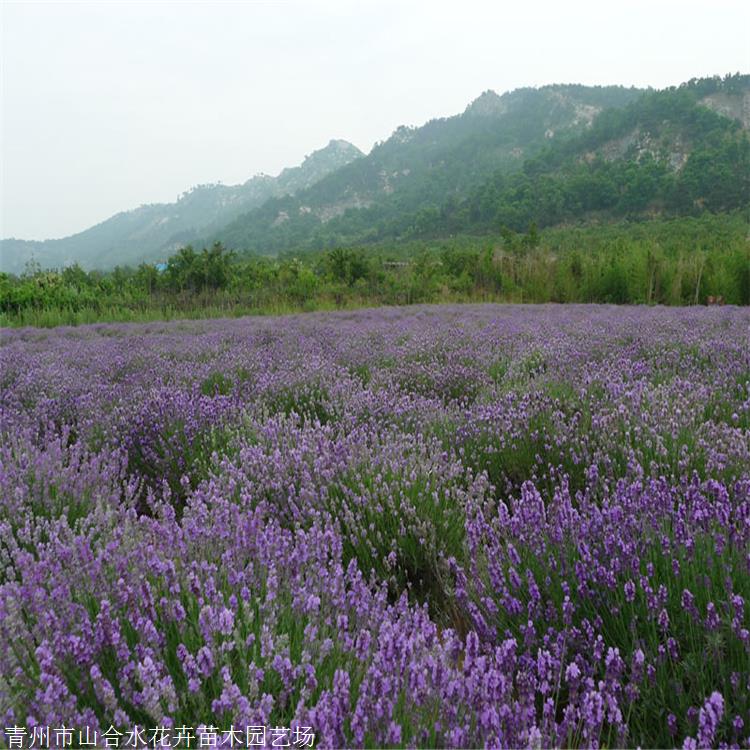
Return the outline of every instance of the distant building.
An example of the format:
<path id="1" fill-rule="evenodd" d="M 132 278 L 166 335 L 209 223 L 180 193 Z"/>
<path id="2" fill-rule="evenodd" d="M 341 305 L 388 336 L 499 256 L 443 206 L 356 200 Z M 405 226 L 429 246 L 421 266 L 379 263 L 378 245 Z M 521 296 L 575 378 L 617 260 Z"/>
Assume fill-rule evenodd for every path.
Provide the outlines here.
<path id="1" fill-rule="evenodd" d="M 156 262 L 154 265 L 155 269 L 160 273 L 166 272 L 167 268 L 167 263 L 165 262 Z"/>

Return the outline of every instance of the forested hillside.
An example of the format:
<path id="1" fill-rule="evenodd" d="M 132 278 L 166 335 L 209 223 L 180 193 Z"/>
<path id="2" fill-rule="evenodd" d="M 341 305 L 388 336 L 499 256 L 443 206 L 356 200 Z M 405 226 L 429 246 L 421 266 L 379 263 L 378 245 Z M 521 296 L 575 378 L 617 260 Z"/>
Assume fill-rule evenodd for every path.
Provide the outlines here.
<path id="1" fill-rule="evenodd" d="M 572 85 L 554 85 L 502 94 L 486 91 L 457 116 L 433 120 L 418 128 L 402 126 L 365 156 L 347 142 L 334 141 L 293 169 L 284 170 L 277 178 L 257 176 L 241 186 L 203 185 L 183 195 L 175 204 L 153 205 L 120 214 L 74 237 L 41 243 L 2 241 L 2 269 L 18 274 L 30 258 L 43 268 L 61 268 L 72 263 L 102 270 L 165 259 L 185 246 L 212 247 L 216 241 L 236 252 L 268 256 L 355 246 L 360 248 L 447 239 L 458 236 L 492 237 L 506 231 L 532 234 L 541 228 L 741 212 L 750 206 L 750 75 L 735 75 L 695 80 L 663 91 Z"/>
<path id="2" fill-rule="evenodd" d="M 636 100 L 643 91 L 618 87 L 589 87 L 578 85 L 555 85 L 534 89 L 520 89 L 500 96 L 488 90 L 459 115 L 430 121 L 420 128 L 399 127 L 387 141 L 377 144 L 368 155 L 329 175 L 311 188 L 295 195 L 271 200 L 258 209 L 242 216 L 206 240 L 218 239 L 232 247 L 268 253 L 297 246 L 324 247 L 351 242 L 369 242 L 404 236 L 415 221 L 425 223 L 425 229 L 433 229 L 434 208 L 465 199 L 497 170 L 503 173 L 518 171 L 528 159 L 540 153 L 551 140 L 585 132 L 602 110 L 621 108 Z"/>
<path id="3" fill-rule="evenodd" d="M 548 226 L 571 221 L 682 215 L 742 208 L 750 201 L 750 75 L 692 81 L 675 89 L 642 93 L 630 90 L 551 87 L 499 97 L 487 92 L 460 117 L 428 124 L 417 131 L 400 131 L 371 153 L 293 198 L 273 200 L 229 225 L 216 236 L 233 247 L 268 252 L 295 247 L 321 248 L 343 244 L 444 236 L 462 232 L 484 232 L 504 226 L 520 231 L 532 224 Z M 451 144 L 441 147 L 438 135 Z"/>
<path id="4" fill-rule="evenodd" d="M 238 215 L 262 204 L 270 198 L 308 188 L 323 177 L 362 155 L 358 149 L 345 141 L 333 140 L 324 148 L 314 152 L 299 166 L 285 169 L 276 177 L 262 174 L 254 176 L 241 185 L 206 184 L 196 186 L 182 194 L 175 203 L 142 205 L 138 208 L 120 213 L 93 227 L 69 237 L 41 242 L 8 239 L 0 242 L 0 270 L 19 273 L 31 258 L 44 267 L 61 267 L 75 262 L 87 268 L 111 268 L 120 265 L 165 259 L 183 246 L 197 240 L 206 233 L 217 231 Z"/>

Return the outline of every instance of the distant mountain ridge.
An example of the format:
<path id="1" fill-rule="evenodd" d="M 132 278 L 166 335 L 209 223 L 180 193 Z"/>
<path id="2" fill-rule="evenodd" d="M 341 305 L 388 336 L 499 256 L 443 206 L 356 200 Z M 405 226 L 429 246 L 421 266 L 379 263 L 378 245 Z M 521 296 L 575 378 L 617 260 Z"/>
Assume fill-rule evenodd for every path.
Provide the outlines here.
<path id="1" fill-rule="evenodd" d="M 230 246 L 260 252 L 277 252 L 297 245 L 323 247 L 352 241 L 363 242 L 376 241 L 393 236 L 387 225 L 424 208 L 462 198 L 496 170 L 513 171 L 521 168 L 525 160 L 539 153 L 553 136 L 584 131 L 603 109 L 624 106 L 642 96 L 643 90 L 618 86 L 590 87 L 574 84 L 520 89 L 500 95 L 487 90 L 458 115 L 429 121 L 419 128 L 400 126 L 387 141 L 376 144 L 368 155 L 332 173 L 315 185 L 292 196 L 271 199 L 262 206 L 236 219 L 207 240 L 219 239 Z"/>
<path id="2" fill-rule="evenodd" d="M 344 140 L 331 140 L 327 146 L 308 155 L 301 165 L 285 169 L 276 177 L 258 174 L 240 185 L 231 186 L 220 184 L 199 185 L 184 193 L 173 203 L 143 205 L 135 209 L 122 212 L 84 231 L 65 238 L 45 241 L 3 240 L 0 246 L 0 270 L 18 273 L 31 258 L 43 266 L 61 266 L 76 262 L 86 268 L 103 268 L 154 260 L 172 254 L 182 246 L 219 229 L 242 213 L 261 205 L 270 198 L 307 189 L 331 172 L 364 155 L 359 149 Z"/>
<path id="3" fill-rule="evenodd" d="M 188 242 L 201 247 L 219 241 L 234 249 L 264 254 L 493 231 L 506 227 L 518 231 L 561 223 L 714 211 L 730 211 L 750 205 L 750 75 L 697 79 L 663 90 L 557 84 L 502 93 L 486 90 L 456 116 L 431 120 L 420 127 L 401 126 L 366 155 L 344 141 L 334 141 L 298 166 L 272 178 L 260 175 L 239 186 L 201 186 L 183 195 L 177 203 L 144 207 L 117 216 L 73 237 L 42 243 L 2 242 L 1 268 L 19 272 L 31 249 L 41 265 L 60 266 L 72 261 L 104 267 L 162 258 Z"/>
<path id="4" fill-rule="evenodd" d="M 596 221 L 626 218 L 636 220 L 664 215 L 692 215 L 703 211 L 726 212 L 750 208 L 750 76 L 735 75 L 720 79 L 696 79 L 676 88 L 649 92 L 623 108 L 603 111 L 583 133 L 553 140 L 515 174 L 496 172 L 455 206 L 442 205 L 431 229 L 438 232 L 474 232 L 503 227 L 523 231 L 532 223 L 540 227 L 575 221 Z"/>
<path id="5" fill-rule="evenodd" d="M 520 89 L 500 96 L 489 90 L 472 102 L 460 116 L 432 121 L 419 129 L 399 128 L 387 142 L 377 145 L 371 153 L 292 197 L 274 199 L 231 222 L 215 236 L 231 246 L 264 252 L 444 236 L 458 232 L 481 232 L 506 226 L 523 232 L 531 221 L 543 225 L 588 217 L 636 216 L 665 211 L 688 212 L 705 204 L 709 210 L 731 210 L 747 203 L 747 129 L 750 125 L 750 75 L 692 80 L 680 87 L 659 91 L 558 84 L 537 89 Z"/>

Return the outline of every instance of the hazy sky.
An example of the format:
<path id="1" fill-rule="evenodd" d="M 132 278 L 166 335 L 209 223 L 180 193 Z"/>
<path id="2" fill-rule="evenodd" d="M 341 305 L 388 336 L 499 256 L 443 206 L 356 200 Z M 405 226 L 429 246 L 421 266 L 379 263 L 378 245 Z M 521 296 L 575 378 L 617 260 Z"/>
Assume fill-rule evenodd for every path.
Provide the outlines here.
<path id="1" fill-rule="evenodd" d="M 750 2 L 743 0 L 668 1 L 650 0 L 523 2 L 357 2 L 113 3 L 41 3 L 0 1 L 2 6 L 2 164 L 0 236 L 39 239 L 68 235 L 142 203 L 170 201 L 195 184 L 210 182 L 240 183 L 259 171 L 274 174 L 335 138 L 346 138 L 366 152 L 401 124 L 418 125 L 432 118 L 457 113 L 488 87 L 499 93 L 522 86 L 575 82 L 663 87 L 701 76 L 750 71 Z"/>

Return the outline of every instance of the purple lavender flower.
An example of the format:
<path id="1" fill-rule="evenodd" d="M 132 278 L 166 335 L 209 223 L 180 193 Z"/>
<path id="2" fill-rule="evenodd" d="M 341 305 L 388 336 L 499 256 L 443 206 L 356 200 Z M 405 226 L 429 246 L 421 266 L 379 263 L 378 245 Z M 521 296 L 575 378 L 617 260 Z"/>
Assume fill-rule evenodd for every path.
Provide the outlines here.
<path id="1" fill-rule="evenodd" d="M 315 746 L 649 746 L 665 742 L 690 747 L 742 744 L 750 670 L 746 609 L 750 532 L 750 446 L 743 414 L 748 414 L 747 309 L 675 310 L 583 307 L 445 306 L 261 319 L 9 332 L 0 348 L 0 402 L 0 709 L 8 724 L 126 727 L 147 716 L 154 726 L 191 728 L 205 737 L 219 716 L 227 728 L 271 724 L 279 715 L 315 734 Z M 652 712 L 658 702 L 667 724 Z"/>

